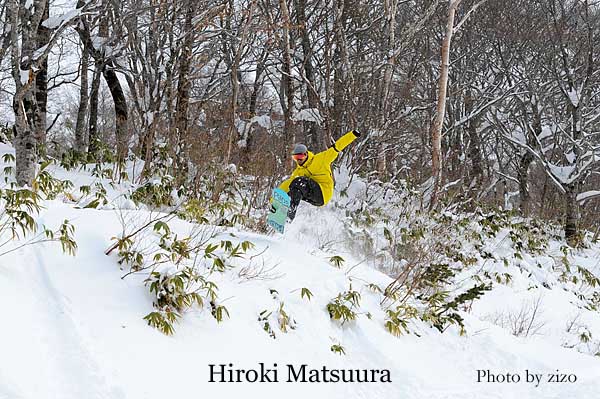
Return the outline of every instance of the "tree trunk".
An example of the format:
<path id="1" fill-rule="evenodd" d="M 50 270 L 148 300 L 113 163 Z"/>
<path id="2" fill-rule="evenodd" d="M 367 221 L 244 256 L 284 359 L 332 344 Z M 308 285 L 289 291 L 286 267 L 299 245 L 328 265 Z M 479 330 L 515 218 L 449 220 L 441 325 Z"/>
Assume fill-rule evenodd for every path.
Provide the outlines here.
<path id="1" fill-rule="evenodd" d="M 530 196 L 528 180 L 528 171 L 531 164 L 534 160 L 533 155 L 526 149 L 519 161 L 519 166 L 517 172 L 517 177 L 519 182 L 520 204 L 520 211 L 523 216 L 529 216 L 531 211 Z M 535 148 L 535 138 L 540 136 L 542 132 L 541 112 L 538 107 L 537 102 L 529 100 L 532 121 L 530 127 L 526 128 L 526 142 L 531 148 Z M 526 105 L 521 103 L 523 119 L 526 122 L 529 118 L 527 111 Z M 545 197 L 546 189 L 544 185 L 543 194 Z"/>
<path id="2" fill-rule="evenodd" d="M 470 119 L 466 128 L 469 138 L 468 156 L 471 161 L 471 171 L 470 176 L 474 181 L 475 184 L 469 184 L 478 191 L 483 182 L 483 171 L 481 151 L 481 137 L 478 129 L 479 125 L 479 117 L 476 116 Z M 468 89 L 465 96 L 465 114 L 469 115 L 474 109 L 474 99 L 471 90 Z"/>
<path id="3" fill-rule="evenodd" d="M 23 104 L 26 100 L 21 101 L 13 104 L 15 112 L 15 126 L 14 130 L 15 138 L 14 142 L 15 146 L 16 160 L 16 181 L 19 186 L 30 186 L 35 176 L 37 160 L 37 153 L 36 149 L 37 141 Z M 33 97 L 31 94 L 28 95 Z"/>
<path id="4" fill-rule="evenodd" d="M 301 30 L 301 42 L 303 54 L 303 65 L 306 82 L 307 100 L 309 108 L 319 110 L 319 99 L 316 92 L 315 72 L 312 62 L 312 48 L 308 28 L 308 23 L 306 13 L 306 0 L 297 0 L 297 24 Z M 312 121 L 304 121 L 304 130 L 306 133 L 306 142 L 314 148 L 320 148 L 323 142 L 321 130 L 319 128 L 318 124 Z"/>
<path id="5" fill-rule="evenodd" d="M 256 68 L 255 78 L 249 100 L 248 104 L 248 115 L 251 120 L 257 114 L 257 102 L 259 93 L 263 85 L 263 73 L 265 72 L 268 53 L 266 48 L 262 50 L 261 54 L 258 58 Z M 255 136 L 251 126 L 247 133 L 246 151 L 243 151 L 240 155 L 240 162 L 244 165 L 249 165 L 251 162 L 251 154 L 254 150 L 255 142 Z"/>
<path id="6" fill-rule="evenodd" d="M 346 20 L 347 8 L 346 0 L 336 0 L 333 2 L 334 12 L 334 41 L 335 39 L 334 62 L 333 107 L 333 111 L 331 115 L 333 122 L 333 126 L 332 137 L 340 133 L 343 128 L 344 115 L 346 111 L 347 87 L 349 83 L 348 74 L 348 69 L 349 65 L 348 56 L 347 41 L 344 21 Z"/>
<path id="7" fill-rule="evenodd" d="M 582 184 L 581 182 L 585 181 L 585 176 L 581 175 L 572 183 L 565 185 L 565 198 L 566 202 L 565 221 L 565 239 L 570 246 L 575 247 L 579 244 L 578 224 L 579 220 L 579 205 L 576 198 L 580 191 Z M 575 156 L 575 163 L 579 160 L 582 155 L 580 147 L 576 143 L 580 141 L 582 136 L 581 127 L 581 108 L 569 101 L 567 109 L 571 116 L 571 134 L 573 142 L 572 151 Z"/>
<path id="8" fill-rule="evenodd" d="M 230 67 L 230 77 L 232 93 L 231 92 L 230 113 L 229 123 L 228 142 L 227 151 L 225 159 L 225 164 L 230 163 L 232 149 L 234 138 L 238 136 L 236 124 L 237 120 L 239 88 L 240 82 L 238 79 L 239 65 L 239 60 L 236 53 Z"/>
<path id="9" fill-rule="evenodd" d="M 90 94 L 89 129 L 89 140 L 88 153 L 94 160 L 97 157 L 100 146 L 100 139 L 98 129 L 98 105 L 99 97 L 100 81 L 102 74 L 103 65 L 101 61 L 96 61 Z"/>
<path id="10" fill-rule="evenodd" d="M 36 76 L 35 93 L 37 104 L 37 109 L 35 113 L 35 134 L 37 143 L 40 153 L 45 153 L 46 139 L 46 125 L 48 89 L 47 77 L 48 73 L 48 61 L 46 57 L 41 64 Z M 38 49 L 49 44 L 50 38 L 50 29 L 46 28 L 40 21 L 37 31 L 36 49 Z M 41 20 L 43 21 L 49 18 L 49 9 L 50 5 L 46 3 Z"/>
<path id="11" fill-rule="evenodd" d="M 532 162 L 534 158 L 529 151 L 525 151 L 519 160 L 519 164 L 517 174 L 517 178 L 519 183 L 520 205 L 519 204 L 521 215 L 526 217 L 529 216 L 531 210 L 531 206 L 530 202 L 531 198 L 529 188 L 528 179 L 528 175 L 529 167 Z"/>
<path id="12" fill-rule="evenodd" d="M 128 154 L 128 142 L 129 140 L 127 123 L 128 119 L 128 109 L 126 99 L 120 83 L 116 74 L 109 64 L 104 67 L 103 74 L 105 80 L 111 93 L 113 99 L 115 112 L 115 134 L 117 149 L 117 162 L 124 162 Z"/>
<path id="13" fill-rule="evenodd" d="M 35 1 L 33 9 L 21 8 L 19 1 L 13 0 L 8 5 L 8 11 L 11 25 L 14 29 L 10 31 L 12 73 L 15 84 L 15 94 L 13 98 L 13 108 L 15 115 L 14 134 L 15 138 L 14 142 L 16 159 L 16 176 L 17 184 L 21 186 L 31 185 L 35 176 L 37 161 L 37 150 L 36 123 L 39 119 L 35 90 L 36 80 L 33 62 L 33 58 L 38 38 L 37 30 L 42 20 L 47 5 L 47 1 Z M 29 78 L 24 82 L 24 75 Z M 36 10 L 32 15 L 31 10 Z"/>
<path id="14" fill-rule="evenodd" d="M 88 83 L 89 51 L 86 44 L 84 42 L 82 53 L 80 68 L 81 68 L 80 77 L 80 99 L 75 130 L 75 150 L 81 153 L 85 152 L 89 137 L 85 137 L 85 133 L 86 131 L 85 126 L 88 109 L 89 98 L 88 89 Z"/>
<path id="15" fill-rule="evenodd" d="M 287 2 L 286 0 L 279 0 L 279 3 L 283 19 L 283 41 L 282 45 L 283 57 L 282 86 L 282 90 L 283 94 L 282 99 L 287 100 L 282 103 L 284 112 L 285 126 L 285 135 L 289 140 L 290 145 L 296 141 L 295 123 L 292 119 L 294 107 L 294 90 L 291 75 L 291 57 L 290 34 L 290 30 L 291 22 Z"/>
<path id="16" fill-rule="evenodd" d="M 578 230 L 579 210 L 576 198 L 578 193 L 577 184 L 570 184 L 565 187 L 566 191 L 565 196 L 566 205 L 565 212 L 565 238 L 568 244 L 575 248 L 578 244 Z"/>
<path id="17" fill-rule="evenodd" d="M 234 49 L 235 53 L 230 68 L 231 68 L 230 75 L 232 89 L 231 102 L 231 114 L 228 141 L 227 155 L 225 161 L 226 164 L 230 162 L 231 155 L 233 144 L 233 138 L 237 136 L 237 131 L 236 122 L 238 110 L 238 99 L 240 90 L 241 76 L 240 66 L 241 58 L 245 48 L 248 37 L 248 31 L 252 20 L 254 16 L 254 10 L 256 2 L 252 1 L 249 5 L 246 11 L 246 17 L 242 22 L 242 31 L 239 43 Z"/>
<path id="18" fill-rule="evenodd" d="M 178 174 L 183 180 L 187 175 L 187 163 L 189 159 L 189 148 L 190 141 L 188 137 L 188 116 L 190 89 L 189 73 L 191 65 L 192 49 L 194 38 L 193 27 L 192 22 L 195 11 L 194 0 L 187 0 L 184 27 L 184 33 L 185 37 L 181 51 L 181 55 L 179 61 L 177 95 L 175 112 L 176 116 L 175 126 L 176 130 L 176 140 L 178 153 L 175 158 L 177 167 L 181 173 Z"/>
<path id="19" fill-rule="evenodd" d="M 265 48 L 258 59 L 256 67 L 255 80 L 253 84 L 253 88 L 250 96 L 248 110 L 250 118 L 256 116 L 256 112 L 258 96 L 259 92 L 262 87 L 262 76 L 265 70 L 267 57 L 268 53 Z"/>
<path id="20" fill-rule="evenodd" d="M 434 182 L 430 205 L 430 209 L 436 207 L 442 180 L 442 162 L 441 135 L 445 113 L 445 109 L 447 88 L 449 67 L 450 47 L 454 26 L 454 21 L 456 9 L 461 0 L 451 0 L 449 5 L 446 31 L 441 50 L 441 65 L 436 112 L 436 116 L 431 128 L 432 148 L 432 171 Z"/>
<path id="21" fill-rule="evenodd" d="M 105 53 L 104 48 L 100 54 L 96 50 L 92 53 L 97 62 L 101 62 L 102 66 L 101 70 L 110 92 L 114 103 L 115 115 L 115 138 L 117 150 L 116 153 L 117 163 L 123 163 L 128 154 L 128 128 L 127 124 L 128 120 L 128 109 L 126 99 L 119 80 L 114 68 L 115 66 L 111 59 L 105 59 Z M 106 13 L 100 19 L 98 35 L 103 38 L 109 38 L 109 5 L 115 5 L 108 0 L 102 0 L 102 5 Z M 94 50 L 91 41 L 90 32 L 86 31 L 86 40 L 89 40 L 88 45 L 90 50 Z M 114 29 L 119 27 L 113 26 Z"/>
<path id="22" fill-rule="evenodd" d="M 396 13 L 398 0 L 384 0 L 384 8 L 386 23 L 386 42 L 384 47 L 386 62 L 383 72 L 380 109 L 379 110 L 380 114 L 379 129 L 383 130 L 387 129 L 389 112 L 391 99 L 390 94 L 396 60 L 394 53 L 396 42 L 395 34 L 396 32 Z M 383 178 L 387 175 L 388 167 L 386 160 L 386 145 L 383 139 L 379 146 L 377 153 L 376 167 L 379 177 Z"/>

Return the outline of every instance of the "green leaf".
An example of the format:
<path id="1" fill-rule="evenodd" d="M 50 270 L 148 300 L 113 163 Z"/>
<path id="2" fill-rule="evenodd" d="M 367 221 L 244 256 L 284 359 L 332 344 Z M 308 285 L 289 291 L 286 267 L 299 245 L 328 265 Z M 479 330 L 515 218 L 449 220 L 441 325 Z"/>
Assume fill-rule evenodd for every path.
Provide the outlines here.
<path id="1" fill-rule="evenodd" d="M 4 163 L 15 162 L 16 158 L 14 157 L 16 156 L 11 153 L 7 153 L 3 155 L 3 161 Z"/>
<path id="2" fill-rule="evenodd" d="M 160 233 L 161 230 L 163 230 L 165 235 L 171 234 L 170 233 L 170 228 L 167 223 L 166 223 L 162 221 L 159 221 L 155 223 L 153 228 L 155 232 Z"/>
<path id="3" fill-rule="evenodd" d="M 311 291 L 307 288 L 302 288 L 301 291 L 301 298 L 304 298 L 306 296 L 309 301 L 313 295 Z"/>
<path id="4" fill-rule="evenodd" d="M 225 306 L 219 305 L 214 308 L 212 312 L 211 312 L 213 316 L 217 321 L 218 322 L 222 322 L 224 318 L 225 314 L 229 319 L 230 316 L 228 311 Z"/>
<path id="5" fill-rule="evenodd" d="M 387 240 L 390 244 L 393 243 L 393 236 L 389 229 L 386 227 L 384 227 L 384 235 Z"/>
<path id="6" fill-rule="evenodd" d="M 344 265 L 342 264 L 346 261 L 341 257 L 342 256 L 336 255 L 329 259 L 329 262 L 333 264 L 332 265 L 338 268 L 340 268 Z"/>
<path id="7" fill-rule="evenodd" d="M 95 209 L 99 206 L 100 202 L 99 199 L 94 199 L 83 208 L 91 208 Z"/>
<path id="8" fill-rule="evenodd" d="M 335 344 L 331 346 L 330 350 L 335 353 L 337 353 L 340 355 L 344 355 L 346 354 L 345 350 L 342 345 L 337 344 Z"/>

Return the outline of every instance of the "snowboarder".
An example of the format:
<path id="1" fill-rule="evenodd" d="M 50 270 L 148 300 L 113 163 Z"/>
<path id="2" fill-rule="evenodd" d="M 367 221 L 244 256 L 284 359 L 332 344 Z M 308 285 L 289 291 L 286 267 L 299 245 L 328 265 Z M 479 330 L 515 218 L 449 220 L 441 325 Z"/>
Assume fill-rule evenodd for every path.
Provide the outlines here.
<path id="1" fill-rule="evenodd" d="M 353 130 L 340 137 L 331 147 L 324 151 L 314 154 L 307 149 L 306 145 L 302 144 L 296 144 L 292 152 L 292 157 L 296 163 L 296 168 L 290 177 L 282 183 L 279 187 L 290 195 L 291 200 L 288 212 L 288 218 L 292 221 L 295 217 L 297 208 L 301 200 L 303 200 L 315 206 L 323 206 L 329 202 L 333 195 L 334 187 L 334 183 L 331 168 L 331 163 L 337 158 L 337 154 L 361 135 L 357 130 Z"/>

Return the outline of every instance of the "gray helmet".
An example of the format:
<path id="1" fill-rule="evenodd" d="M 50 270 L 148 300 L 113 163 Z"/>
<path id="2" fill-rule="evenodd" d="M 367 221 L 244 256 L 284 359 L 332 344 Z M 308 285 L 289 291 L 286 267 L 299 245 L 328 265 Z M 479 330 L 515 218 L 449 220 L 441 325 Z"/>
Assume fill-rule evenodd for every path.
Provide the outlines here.
<path id="1" fill-rule="evenodd" d="M 296 144 L 292 152 L 292 155 L 299 154 L 307 153 L 308 151 L 306 145 L 302 144 Z"/>

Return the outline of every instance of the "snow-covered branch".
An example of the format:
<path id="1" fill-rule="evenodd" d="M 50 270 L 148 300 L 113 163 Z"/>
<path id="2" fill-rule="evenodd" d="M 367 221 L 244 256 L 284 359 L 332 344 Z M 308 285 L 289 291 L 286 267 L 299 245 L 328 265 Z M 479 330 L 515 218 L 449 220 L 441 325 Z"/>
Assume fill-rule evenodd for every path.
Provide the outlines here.
<path id="1" fill-rule="evenodd" d="M 461 20 L 454 28 L 454 33 L 456 33 L 468 19 L 471 14 L 487 1 L 488 0 L 481 0 L 472 7 L 471 7 L 467 13 Z M 456 8 L 460 2 L 460 0 L 456 0 L 453 2 L 457 3 Z"/>
<path id="2" fill-rule="evenodd" d="M 582 204 L 587 201 L 590 200 L 597 198 L 600 198 L 600 190 L 589 190 L 591 191 L 584 192 L 577 195 L 577 201 Z"/>

